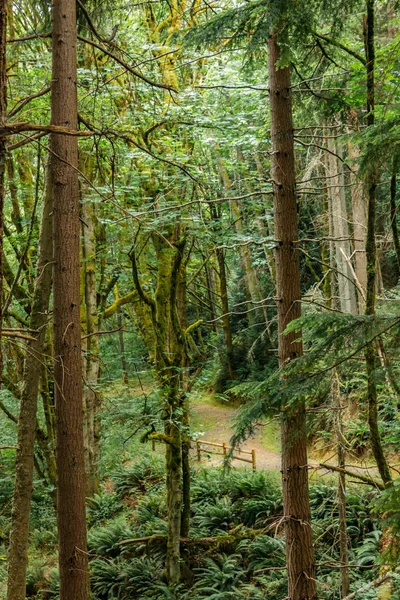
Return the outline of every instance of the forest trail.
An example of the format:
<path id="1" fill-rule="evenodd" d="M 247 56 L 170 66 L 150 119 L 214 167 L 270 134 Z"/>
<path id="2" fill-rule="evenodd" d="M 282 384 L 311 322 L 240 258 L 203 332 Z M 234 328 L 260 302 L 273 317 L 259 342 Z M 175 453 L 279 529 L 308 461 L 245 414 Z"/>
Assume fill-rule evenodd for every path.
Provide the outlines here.
<path id="1" fill-rule="evenodd" d="M 239 409 L 228 404 L 223 405 L 211 396 L 198 397 L 193 404 L 192 413 L 192 423 L 194 431 L 201 432 L 200 439 L 215 443 L 229 443 L 234 431 L 234 419 Z M 281 462 L 279 450 L 279 428 L 274 424 L 270 423 L 259 429 L 255 437 L 249 439 L 241 445 L 241 450 L 250 451 L 254 449 L 256 453 L 256 459 L 257 469 L 261 469 L 279 471 Z M 208 455 L 205 451 L 202 455 L 202 462 L 217 465 L 222 464 L 222 458 L 214 454 Z M 233 461 L 233 465 L 242 467 L 251 468 L 251 464 L 240 461 Z M 217 450 L 211 446 L 209 450 Z"/>

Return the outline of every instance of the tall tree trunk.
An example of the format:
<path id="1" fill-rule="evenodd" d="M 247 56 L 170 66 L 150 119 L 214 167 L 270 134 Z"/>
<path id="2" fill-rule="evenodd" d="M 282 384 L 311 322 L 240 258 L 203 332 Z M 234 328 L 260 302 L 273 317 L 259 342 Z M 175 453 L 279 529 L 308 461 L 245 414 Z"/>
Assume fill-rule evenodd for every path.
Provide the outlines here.
<path id="1" fill-rule="evenodd" d="M 372 449 L 382 481 L 387 485 L 391 484 L 392 479 L 383 449 L 380 436 L 378 421 L 378 407 L 376 377 L 376 346 L 373 341 L 366 345 L 365 354 L 367 377 L 368 421 Z M 375 314 L 376 290 L 376 258 L 377 260 L 375 233 L 376 205 L 376 190 L 378 178 L 377 173 L 373 172 L 368 175 L 367 183 L 368 197 L 368 215 L 366 248 L 367 268 L 366 315 L 372 318 Z M 367 127 L 374 126 L 374 105 L 375 85 L 374 81 L 375 61 L 374 20 L 374 0 L 366 0 L 367 12 L 364 24 L 367 82 Z"/>
<path id="2" fill-rule="evenodd" d="M 5 178 L 7 151 L 6 142 L 6 138 L 0 138 L 0 388 L 2 384 L 3 362 L 2 339 L 1 331 L 3 324 L 3 262 L 4 258 L 3 247 L 4 223 Z M 6 126 L 7 102 L 7 85 L 6 62 L 6 47 L 7 25 L 7 0 L 0 0 L 0 127 Z"/>
<path id="3" fill-rule="evenodd" d="M 216 256 L 218 265 L 219 287 L 221 302 L 222 315 L 221 318 L 225 341 L 226 357 L 225 359 L 229 377 L 232 381 L 234 379 L 233 366 L 232 368 L 233 354 L 233 343 L 229 311 L 228 290 L 226 272 L 225 257 L 224 248 L 216 247 Z M 215 206 L 211 206 L 211 213 L 214 221 L 220 221 L 220 215 Z"/>
<path id="4" fill-rule="evenodd" d="M 96 253 L 95 218 L 94 205 L 89 198 L 85 198 L 85 188 L 82 188 L 82 207 L 83 233 L 82 237 L 84 265 L 83 270 L 85 317 L 85 327 L 87 335 L 86 341 L 86 356 L 84 364 L 85 387 L 83 393 L 83 403 L 85 411 L 84 433 L 86 457 L 85 461 L 87 494 L 89 497 L 98 492 L 99 484 L 98 466 L 100 457 L 100 399 L 96 388 L 98 384 L 100 372 L 100 344 L 98 334 L 98 321 L 96 274 Z"/>
<path id="5" fill-rule="evenodd" d="M 36 339 L 27 343 L 24 367 L 23 384 L 20 402 L 20 411 L 18 425 L 18 448 L 16 454 L 15 483 L 13 499 L 11 532 L 8 556 L 8 581 L 7 600 L 24 600 L 26 591 L 26 574 L 28 562 L 29 526 L 31 497 L 33 485 L 34 449 L 36 430 L 36 418 L 39 383 L 45 360 L 45 347 L 46 327 L 49 315 L 49 304 L 51 288 L 53 248 L 51 215 L 52 209 L 52 198 L 50 188 L 47 184 L 43 206 L 39 244 L 39 252 L 36 273 L 37 273 L 31 312 L 30 325 L 31 330 L 39 332 Z"/>
<path id="6" fill-rule="evenodd" d="M 80 235 L 77 137 L 52 134 L 50 144 L 51 156 L 50 179 L 53 198 L 54 276 L 54 361 L 57 482 L 57 514 L 59 545 L 60 600 L 87 600 L 89 596 L 88 563 L 86 550 L 85 477 L 83 434 L 82 371 L 80 313 L 80 294 L 79 241 Z M 77 130 L 76 13 L 76 0 L 53 0 L 52 54 L 53 60 L 51 110 L 51 123 Z"/>
<path id="7" fill-rule="evenodd" d="M 298 237 L 298 225 L 292 110 L 290 72 L 290 68 L 276 68 L 280 57 L 280 51 L 276 33 L 269 39 L 269 72 L 272 155 L 272 173 L 274 196 L 274 214 L 276 246 L 276 274 L 278 305 L 279 361 L 280 366 L 284 366 L 289 361 L 302 355 L 303 349 L 297 333 L 283 335 L 286 326 L 301 315 L 300 269 L 299 256 L 294 244 Z M 317 596 L 316 588 L 314 551 L 312 542 L 308 482 L 305 406 L 301 404 L 294 407 L 282 406 L 281 436 L 282 440 L 282 472 L 287 571 L 288 575 L 288 599 L 293 600 L 314 600 Z"/>

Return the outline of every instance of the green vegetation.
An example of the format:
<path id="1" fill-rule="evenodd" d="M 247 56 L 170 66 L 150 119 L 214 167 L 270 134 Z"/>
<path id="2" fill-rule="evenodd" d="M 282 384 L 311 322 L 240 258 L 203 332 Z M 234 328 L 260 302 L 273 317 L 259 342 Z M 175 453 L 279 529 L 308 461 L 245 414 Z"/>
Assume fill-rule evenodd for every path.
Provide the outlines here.
<path id="1" fill-rule="evenodd" d="M 400 20 L 397 0 L 146 0 L 134 3 L 123 0 L 0 0 L 0 597 L 6 600 L 245 600 L 371 600 L 400 599 L 400 353 L 400 236 L 399 232 L 400 110 Z M 237 460 L 256 451 L 256 468 Z M 212 443 L 199 453 L 198 439 Z"/>

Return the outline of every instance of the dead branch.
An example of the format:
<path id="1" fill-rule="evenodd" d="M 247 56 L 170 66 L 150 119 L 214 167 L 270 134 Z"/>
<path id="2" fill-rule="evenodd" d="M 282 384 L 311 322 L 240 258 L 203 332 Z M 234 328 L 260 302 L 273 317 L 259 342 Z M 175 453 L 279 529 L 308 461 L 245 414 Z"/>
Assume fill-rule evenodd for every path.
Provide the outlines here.
<path id="1" fill-rule="evenodd" d="M 337 466 L 331 465 L 324 463 L 320 463 L 318 468 L 321 468 L 340 473 L 353 477 L 365 483 L 373 486 L 383 491 L 385 488 L 384 484 L 376 480 L 371 478 Z"/>

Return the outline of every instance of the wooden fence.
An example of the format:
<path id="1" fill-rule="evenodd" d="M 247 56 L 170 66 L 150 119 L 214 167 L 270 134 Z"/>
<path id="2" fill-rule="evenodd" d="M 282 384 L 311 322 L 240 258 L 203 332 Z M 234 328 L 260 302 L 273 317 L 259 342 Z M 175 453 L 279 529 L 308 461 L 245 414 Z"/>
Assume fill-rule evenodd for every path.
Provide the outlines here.
<path id="1" fill-rule="evenodd" d="M 221 444 L 209 442 L 204 440 L 196 440 L 197 460 L 201 462 L 201 452 L 204 452 L 208 454 L 214 454 L 222 456 L 227 456 L 227 452 L 234 449 L 225 443 Z M 256 469 L 256 450 L 247 451 L 238 449 L 237 451 L 240 456 L 232 454 L 231 457 L 232 459 L 241 461 L 246 462 L 252 464 L 253 471 L 257 470 Z M 204 446 L 209 446 L 223 449 L 222 450 L 222 454 L 220 451 L 207 450 L 202 447 Z M 246 458 L 241 455 L 250 455 L 250 458 Z"/>
<path id="2" fill-rule="evenodd" d="M 220 444 L 206 441 L 204 440 L 196 440 L 196 445 L 197 459 L 200 463 L 201 459 L 201 452 L 208 454 L 213 454 L 221 456 L 227 456 L 229 450 L 234 449 L 225 443 Z M 252 464 L 253 471 L 257 470 L 256 469 L 256 450 L 247 451 L 243 450 L 237 449 L 239 456 L 232 454 L 230 458 L 234 460 L 237 460 Z M 209 446 L 222 449 L 222 453 L 219 451 L 207 450 L 202 446 Z M 156 443 L 154 439 L 152 439 L 152 450 L 155 451 L 155 445 Z M 247 455 L 251 458 L 246 458 L 241 455 Z"/>

